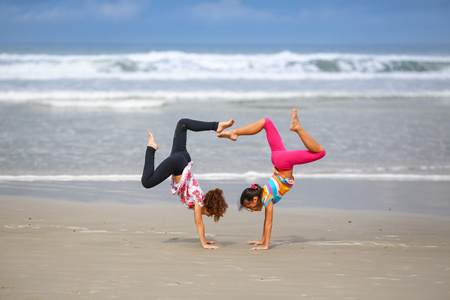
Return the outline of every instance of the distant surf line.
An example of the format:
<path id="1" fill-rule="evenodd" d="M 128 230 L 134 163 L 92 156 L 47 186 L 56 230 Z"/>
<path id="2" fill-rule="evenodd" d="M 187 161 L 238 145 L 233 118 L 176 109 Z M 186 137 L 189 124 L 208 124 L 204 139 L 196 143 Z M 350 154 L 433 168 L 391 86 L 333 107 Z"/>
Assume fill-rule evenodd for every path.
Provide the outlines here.
<path id="1" fill-rule="evenodd" d="M 188 102 L 212 102 L 216 101 L 239 102 L 250 102 L 267 101 L 273 99 L 284 99 L 286 100 L 305 99 L 415 99 L 432 98 L 430 99 L 450 98 L 450 90 L 434 91 L 422 91 L 366 92 L 338 91 L 290 91 L 284 92 L 262 91 L 255 90 L 251 91 L 202 90 L 186 92 L 182 91 L 65 91 L 4 91 L 0 93 L 0 103 L 19 104 L 25 104 L 29 103 L 54 107 L 94 108 L 131 109 L 149 108 L 160 107 L 168 103 L 183 101 Z"/>
<path id="2" fill-rule="evenodd" d="M 389 181 L 445 181 L 450 181 L 450 175 L 420 174 L 360 174 L 354 173 L 352 174 L 326 173 L 316 174 L 293 174 L 296 179 L 325 179 L 348 180 L 366 180 Z M 111 174 L 109 175 L 0 175 L 0 181 L 5 182 L 9 181 L 14 182 L 68 182 L 72 181 L 83 182 L 113 182 L 140 181 L 141 175 L 127 175 Z M 195 177 L 200 180 L 208 180 L 215 181 L 224 180 L 228 181 L 237 180 L 246 180 L 250 181 L 255 179 L 268 178 L 273 174 L 252 171 L 243 173 L 203 173 L 195 174 Z"/>

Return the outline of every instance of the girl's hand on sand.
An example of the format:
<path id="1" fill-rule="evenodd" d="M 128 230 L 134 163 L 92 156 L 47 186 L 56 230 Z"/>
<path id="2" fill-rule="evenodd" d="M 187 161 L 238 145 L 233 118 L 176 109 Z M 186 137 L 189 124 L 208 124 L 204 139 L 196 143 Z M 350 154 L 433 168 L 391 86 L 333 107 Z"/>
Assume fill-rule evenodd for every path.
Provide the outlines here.
<path id="1" fill-rule="evenodd" d="M 206 244 L 206 245 L 203 246 L 204 249 L 219 249 L 219 247 L 218 246 Z"/>
<path id="2" fill-rule="evenodd" d="M 248 245 L 263 245 L 263 242 L 261 241 L 250 241 L 249 240 Z"/>
<path id="3" fill-rule="evenodd" d="M 268 250 L 269 248 L 265 246 L 261 247 L 255 247 L 250 250 Z"/>

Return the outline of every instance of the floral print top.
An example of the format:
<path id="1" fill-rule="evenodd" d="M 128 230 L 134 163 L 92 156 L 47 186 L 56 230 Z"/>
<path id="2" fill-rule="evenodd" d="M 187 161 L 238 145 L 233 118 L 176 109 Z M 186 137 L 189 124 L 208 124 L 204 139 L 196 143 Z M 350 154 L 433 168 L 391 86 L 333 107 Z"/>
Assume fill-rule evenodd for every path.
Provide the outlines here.
<path id="1" fill-rule="evenodd" d="M 204 204 L 204 195 L 200 187 L 198 181 L 195 179 L 190 167 L 194 164 L 192 160 L 184 169 L 180 179 L 179 183 L 175 183 L 173 175 L 171 181 L 171 194 L 180 196 L 180 200 L 183 205 L 190 209 L 194 209 L 196 201 L 202 208 Z"/>

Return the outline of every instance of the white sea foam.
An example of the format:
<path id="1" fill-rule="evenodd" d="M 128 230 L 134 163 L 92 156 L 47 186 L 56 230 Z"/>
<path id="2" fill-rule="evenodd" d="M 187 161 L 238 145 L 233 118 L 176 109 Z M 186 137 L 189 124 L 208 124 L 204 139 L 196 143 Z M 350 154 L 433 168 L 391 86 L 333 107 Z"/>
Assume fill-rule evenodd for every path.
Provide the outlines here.
<path id="1" fill-rule="evenodd" d="M 101 79 L 150 80 L 223 79 L 282 80 L 314 79 L 395 78 L 411 79 L 450 78 L 450 56 L 377 55 L 371 54 L 330 53 L 301 54 L 288 51 L 270 54 L 235 54 L 189 53 L 177 51 L 163 51 L 159 52 L 97 55 L 0 54 L 0 79 L 44 80 L 55 79 Z"/>
<path id="2" fill-rule="evenodd" d="M 409 181 L 450 181 L 450 175 L 416 174 L 344 174 L 340 173 L 328 174 L 294 174 L 294 178 L 315 179 L 331 179 L 354 180 Z M 0 175 L 0 181 L 8 181 L 31 182 L 37 181 L 52 182 L 50 181 L 61 182 L 77 181 L 86 182 L 113 182 L 136 181 L 140 181 L 142 175 L 125 175 L 114 174 L 110 175 Z M 271 173 L 263 173 L 253 171 L 242 173 L 201 173 L 195 174 L 195 178 L 203 180 L 242 180 L 265 179 L 271 176 Z"/>
<path id="3" fill-rule="evenodd" d="M 165 103 L 162 101 L 140 101 L 137 100 L 133 101 L 94 101 L 96 102 L 88 101 L 43 101 L 39 103 L 50 106 L 58 108 L 105 108 L 122 110 L 133 109 L 142 109 L 160 107 Z"/>
<path id="4" fill-rule="evenodd" d="M 141 177 L 140 175 L 0 175 L 0 181 L 20 181 L 24 182 L 43 181 L 47 182 L 54 181 L 58 182 L 79 181 L 86 182 L 93 181 L 91 182 L 100 181 L 111 181 L 115 182 L 122 181 L 139 181 Z"/>
<path id="5" fill-rule="evenodd" d="M 0 102 L 9 103 L 30 103 L 62 108 L 70 107 L 77 108 L 101 108 L 124 109 L 136 109 L 160 107 L 166 103 L 170 103 L 182 101 L 187 102 L 212 102 L 217 101 L 224 102 L 253 102 L 264 101 L 272 99 L 350 99 L 375 99 L 408 98 L 412 99 L 423 98 L 450 98 L 450 90 L 409 92 L 405 91 L 366 92 L 336 91 L 299 91 L 283 92 L 261 91 L 227 91 L 217 90 L 211 91 L 199 90 L 197 91 L 155 91 L 151 92 L 145 91 L 29 91 L 25 92 L 11 91 L 5 91 L 0 93 Z"/>

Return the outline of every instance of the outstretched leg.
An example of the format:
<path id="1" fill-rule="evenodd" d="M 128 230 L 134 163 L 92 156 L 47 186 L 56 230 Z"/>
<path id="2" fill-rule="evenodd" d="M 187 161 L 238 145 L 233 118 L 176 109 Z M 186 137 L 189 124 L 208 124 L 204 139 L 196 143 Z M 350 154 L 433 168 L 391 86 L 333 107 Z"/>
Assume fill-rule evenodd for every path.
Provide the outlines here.
<path id="1" fill-rule="evenodd" d="M 290 127 L 290 130 L 295 132 L 298 134 L 306 148 L 310 151 L 314 153 L 324 151 L 324 148 L 305 131 L 302 127 L 299 121 L 298 117 L 297 110 L 294 108 L 291 113 L 292 115 L 292 119 Z"/>
<path id="2" fill-rule="evenodd" d="M 263 128 L 266 132 L 267 139 L 269 144 L 272 151 L 279 151 L 286 150 L 284 146 L 280 136 L 276 128 L 272 122 L 269 118 L 264 118 L 240 128 L 226 131 L 219 134 L 218 135 L 219 138 L 227 138 L 231 140 L 236 141 L 239 136 L 244 135 L 254 135 L 260 133 Z"/>
<path id="3" fill-rule="evenodd" d="M 260 132 L 264 127 L 265 119 L 262 119 L 247 125 L 243 127 L 226 131 L 219 133 L 218 136 L 220 138 L 227 138 L 231 140 L 236 141 L 237 139 L 240 135 L 254 135 Z"/>
<path id="4" fill-rule="evenodd" d="M 308 150 L 301 150 L 287 151 L 284 146 L 280 136 L 276 128 L 270 119 L 265 118 L 237 129 L 228 130 L 218 134 L 218 137 L 223 138 L 227 138 L 231 140 L 236 141 L 239 136 L 244 135 L 255 135 L 265 128 L 268 142 L 272 151 L 271 160 L 275 167 L 279 170 L 292 172 L 293 166 L 295 165 L 308 163 L 322 158 L 325 154 L 324 148 L 307 133 L 301 126 L 297 114 L 297 109 L 292 109 L 292 119 L 290 127 L 290 130 L 296 132 L 299 136 Z M 289 174 L 285 177 L 289 177 L 293 174 Z"/>
<path id="5" fill-rule="evenodd" d="M 182 119 L 178 122 L 175 130 L 171 154 L 155 169 L 155 154 L 158 147 L 153 134 L 149 132 L 149 138 L 146 151 L 145 162 L 143 173 L 141 180 L 142 185 L 146 188 L 154 187 L 166 179 L 171 175 L 177 176 L 182 174 L 182 171 L 191 159 L 186 147 L 187 137 L 187 130 L 200 131 L 213 130 L 217 132 L 221 132 L 225 129 L 233 125 L 234 120 L 219 122 L 206 122 L 188 119 Z"/>
<path id="6" fill-rule="evenodd" d="M 196 131 L 196 132 L 201 131 L 207 131 L 211 130 L 215 131 L 219 133 L 225 129 L 233 125 L 234 121 L 232 118 L 230 121 L 218 122 L 207 122 L 189 119 L 184 118 L 178 121 L 175 131 L 174 136 L 171 153 L 179 152 L 182 151 L 186 151 L 187 135 L 187 130 Z"/>

